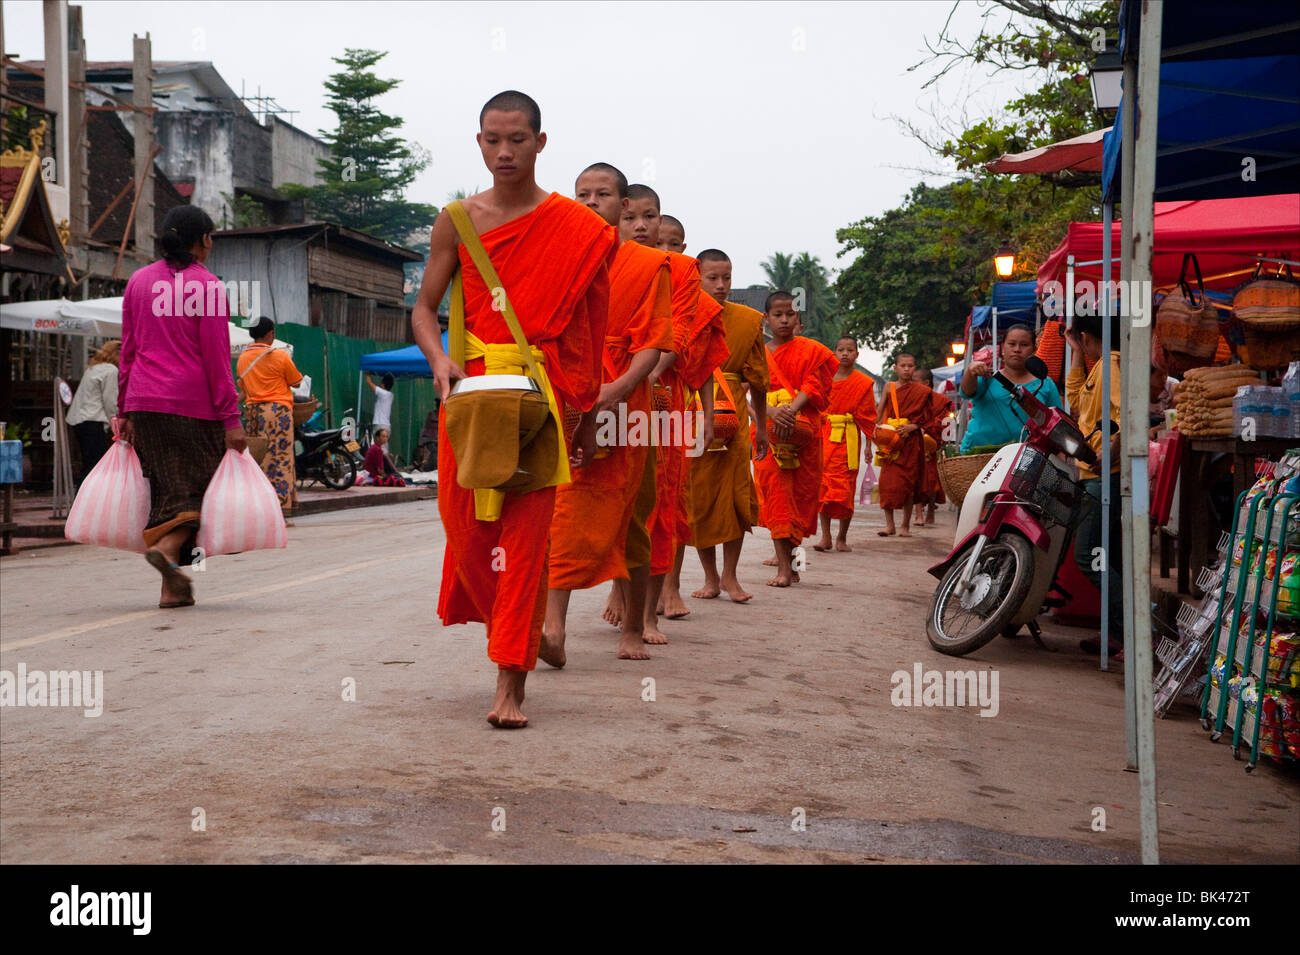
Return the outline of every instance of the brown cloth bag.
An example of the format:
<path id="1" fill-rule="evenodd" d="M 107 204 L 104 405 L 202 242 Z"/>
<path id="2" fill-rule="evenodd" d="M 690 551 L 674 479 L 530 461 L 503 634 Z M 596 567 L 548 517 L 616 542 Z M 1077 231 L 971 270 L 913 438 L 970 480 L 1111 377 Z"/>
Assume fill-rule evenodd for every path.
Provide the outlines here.
<path id="1" fill-rule="evenodd" d="M 1177 287 L 1167 294 L 1157 310 L 1154 334 L 1165 355 L 1165 371 L 1179 377 L 1191 368 L 1211 365 L 1218 347 L 1220 332 L 1217 310 L 1205 294 L 1199 264 L 1194 254 L 1186 253 L 1184 258 Z M 1189 263 L 1195 271 L 1197 287 L 1191 288 L 1187 275 Z"/>

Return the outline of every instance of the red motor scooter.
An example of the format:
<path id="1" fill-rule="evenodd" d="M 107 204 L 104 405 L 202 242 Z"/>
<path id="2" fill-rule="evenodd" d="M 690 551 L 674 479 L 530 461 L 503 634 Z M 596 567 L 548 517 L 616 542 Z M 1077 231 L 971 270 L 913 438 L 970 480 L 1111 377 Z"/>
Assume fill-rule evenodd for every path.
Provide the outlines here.
<path id="1" fill-rule="evenodd" d="M 1026 623 L 1038 639 L 1035 618 L 1041 613 L 1085 503 L 1085 491 L 1078 482 L 1073 463 L 1059 460 L 1054 454 L 1079 459 L 1095 469 L 1099 463 L 1073 418 L 1061 410 L 1043 405 L 1031 392 L 999 373 L 994 376 L 1026 414 L 1027 441 L 1002 447 L 979 475 L 964 498 L 958 520 L 955 546 L 946 559 L 928 571 L 940 579 L 927 618 L 927 636 L 933 648 L 948 655 L 964 655 L 981 647 L 1002 633 L 1012 634 Z"/>

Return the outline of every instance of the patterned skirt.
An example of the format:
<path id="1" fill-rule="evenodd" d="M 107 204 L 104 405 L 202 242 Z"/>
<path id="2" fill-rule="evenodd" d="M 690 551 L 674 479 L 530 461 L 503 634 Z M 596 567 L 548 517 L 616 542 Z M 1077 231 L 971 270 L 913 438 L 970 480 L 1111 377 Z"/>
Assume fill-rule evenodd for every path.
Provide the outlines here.
<path id="1" fill-rule="evenodd" d="M 186 527 L 190 532 L 180 550 L 178 564 L 185 566 L 194 562 L 194 552 L 203 495 L 225 452 L 225 433 L 221 422 L 157 412 L 133 411 L 129 415 L 134 431 L 134 446 L 151 489 L 151 507 L 143 539 L 149 547 L 178 527 Z"/>
<path id="2" fill-rule="evenodd" d="M 268 452 L 260 465 L 277 493 L 283 511 L 287 516 L 297 504 L 294 452 L 294 433 L 291 406 L 278 402 L 246 403 L 242 416 L 245 433 L 250 437 L 259 436 L 268 440 Z"/>

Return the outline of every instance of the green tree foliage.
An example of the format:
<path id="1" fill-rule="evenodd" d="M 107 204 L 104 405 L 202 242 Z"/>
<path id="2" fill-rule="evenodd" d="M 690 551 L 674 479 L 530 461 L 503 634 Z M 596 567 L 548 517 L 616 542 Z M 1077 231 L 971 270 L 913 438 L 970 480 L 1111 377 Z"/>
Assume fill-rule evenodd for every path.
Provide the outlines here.
<path id="1" fill-rule="evenodd" d="M 979 290 L 978 277 L 991 269 L 991 260 L 999 241 L 978 228 L 962 234 L 953 223 L 955 185 L 932 188 L 923 183 L 913 188 L 904 205 L 876 217 L 868 217 L 837 231 L 837 239 L 843 246 L 840 256 L 855 255 L 854 260 L 839 276 L 835 286 L 845 317 L 845 332 L 871 348 L 892 356 L 904 349 L 916 355 L 919 363 L 929 367 L 942 364 L 951 343 L 961 339 L 966 315 Z"/>
<path id="2" fill-rule="evenodd" d="M 330 147 L 330 157 L 318 161 L 324 182 L 319 185 L 285 185 L 281 191 L 291 198 L 304 198 L 312 216 L 337 223 L 398 244 L 413 243 L 417 249 L 427 250 L 428 232 L 439 210 L 434 205 L 406 201 L 404 193 L 418 175 L 432 160 L 428 151 L 393 134 L 403 125 L 403 119 L 380 112 L 374 102 L 402 81 L 379 78 L 371 68 L 388 54 L 378 51 L 347 48 L 343 56 L 332 59 L 343 68 L 326 80 L 327 107 L 337 115 L 337 127 L 331 131 L 319 131 Z"/>
<path id="3" fill-rule="evenodd" d="M 993 276 L 992 253 L 1006 240 L 1017 252 L 1012 282 L 1034 278 L 1040 264 L 1064 236 L 1068 222 L 1096 219 L 1100 214 L 1099 176 L 1094 173 L 1044 176 L 988 174 L 983 167 L 1004 153 L 1024 151 L 1100 128 L 1107 123 L 1093 108 L 1086 69 L 1103 49 L 1114 49 L 1118 1 L 1046 3 L 1030 0 L 1001 0 L 984 8 L 978 35 L 970 40 L 951 34 L 949 19 L 928 46 L 931 55 L 911 69 L 935 68 L 927 86 L 960 65 L 1024 72 L 1034 86 L 999 114 L 960 124 L 935 133 L 906 122 L 902 124 L 932 152 L 957 167 L 957 181 L 939 188 L 917 186 L 901 207 L 855 222 L 837 232 L 842 256 L 857 254 L 835 283 L 851 334 L 891 355 L 906 348 L 923 364 L 941 365 L 950 343 L 960 338 L 971 305 L 987 301 Z"/>
<path id="4" fill-rule="evenodd" d="M 817 257 L 805 252 L 794 255 L 777 252 L 762 264 L 769 282 L 767 289 L 787 291 L 796 296 L 796 307 L 800 308 L 804 336 L 814 339 L 833 349 L 836 339 L 840 336 L 842 322 L 839 310 L 838 298 L 827 271 Z"/>
<path id="5" fill-rule="evenodd" d="M 254 197 L 243 194 L 228 194 L 224 192 L 220 194 L 225 204 L 222 210 L 221 228 L 239 229 L 256 227 L 266 225 L 268 221 L 264 205 Z"/>

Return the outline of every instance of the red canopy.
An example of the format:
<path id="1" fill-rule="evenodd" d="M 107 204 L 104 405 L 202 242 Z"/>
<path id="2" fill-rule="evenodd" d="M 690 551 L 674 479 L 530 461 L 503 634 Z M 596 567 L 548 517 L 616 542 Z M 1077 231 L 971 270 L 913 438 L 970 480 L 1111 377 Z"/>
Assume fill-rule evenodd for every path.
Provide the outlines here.
<path id="1" fill-rule="evenodd" d="M 1300 194 L 1186 201 L 1155 202 L 1153 281 L 1157 288 L 1176 283 L 1184 252 L 1195 252 L 1207 288 L 1232 289 L 1248 280 L 1255 264 L 1253 258 L 1259 255 L 1300 260 Z M 1098 222 L 1071 222 L 1064 241 L 1049 256 L 1038 270 L 1038 291 L 1049 281 L 1065 282 L 1067 255 L 1074 254 L 1076 262 L 1100 260 L 1102 248 L 1102 224 Z M 1113 278 L 1119 277 L 1120 222 L 1112 222 Z M 1101 265 L 1076 266 L 1074 278 L 1096 281 L 1101 279 Z"/>
<path id="2" fill-rule="evenodd" d="M 1019 153 L 1004 154 L 996 160 L 985 165 L 986 170 L 992 173 L 1025 173 L 1046 174 L 1068 170 L 1086 172 L 1101 172 L 1103 168 L 1103 136 L 1109 131 L 1109 127 L 1045 146 Z"/>

